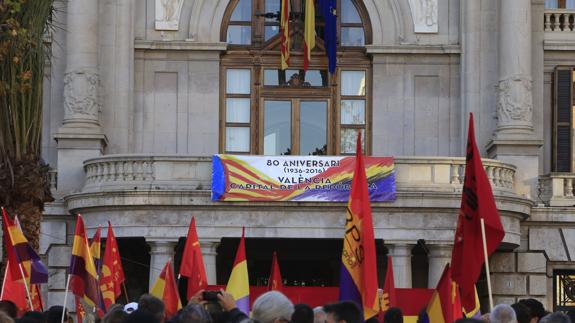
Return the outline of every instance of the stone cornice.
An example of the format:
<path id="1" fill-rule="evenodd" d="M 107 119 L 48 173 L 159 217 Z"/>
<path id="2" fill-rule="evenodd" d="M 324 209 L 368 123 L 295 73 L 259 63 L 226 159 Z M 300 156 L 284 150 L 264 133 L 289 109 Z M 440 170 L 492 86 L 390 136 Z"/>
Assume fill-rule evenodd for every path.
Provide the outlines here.
<path id="1" fill-rule="evenodd" d="M 367 53 L 372 54 L 439 54 L 461 54 L 461 49 L 460 45 L 409 45 L 366 45 L 366 49 Z"/>
<path id="2" fill-rule="evenodd" d="M 151 50 L 174 51 L 225 51 L 227 48 L 227 43 L 222 42 L 214 43 L 209 43 L 189 41 L 159 41 L 139 40 L 135 40 L 134 45 L 135 50 Z"/>

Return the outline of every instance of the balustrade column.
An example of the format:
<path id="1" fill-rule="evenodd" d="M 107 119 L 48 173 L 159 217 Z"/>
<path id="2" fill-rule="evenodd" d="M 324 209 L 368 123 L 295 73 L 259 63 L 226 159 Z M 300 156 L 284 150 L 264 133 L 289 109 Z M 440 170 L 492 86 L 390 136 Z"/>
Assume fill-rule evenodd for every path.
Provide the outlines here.
<path id="1" fill-rule="evenodd" d="M 428 288 L 435 288 L 442 274 L 446 264 L 450 262 L 452 246 L 448 245 L 434 244 L 426 245 L 429 250 L 428 259 L 429 266 L 428 277 Z"/>
<path id="2" fill-rule="evenodd" d="M 217 249 L 220 243 L 220 239 L 200 239 L 200 246 L 206 271 L 207 280 L 209 285 L 213 285 L 217 284 L 217 276 L 216 265 Z"/>
<path id="3" fill-rule="evenodd" d="M 177 242 L 176 240 L 147 240 L 147 242 L 150 247 L 150 264 L 149 285 L 150 291 L 165 265 L 169 259 L 173 259 Z"/>
<path id="4" fill-rule="evenodd" d="M 412 288 L 412 272 L 411 268 L 412 252 L 413 245 L 405 243 L 392 244 L 394 245 L 387 246 L 389 253 L 392 258 L 394 276 L 395 280 L 395 286 L 399 288 Z"/>

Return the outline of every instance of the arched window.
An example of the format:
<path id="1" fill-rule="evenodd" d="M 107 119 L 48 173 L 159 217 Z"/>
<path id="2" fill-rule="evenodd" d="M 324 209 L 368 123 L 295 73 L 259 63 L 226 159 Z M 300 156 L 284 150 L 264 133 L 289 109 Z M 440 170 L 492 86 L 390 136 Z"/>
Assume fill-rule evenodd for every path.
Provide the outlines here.
<path id="1" fill-rule="evenodd" d="M 365 9 L 359 0 L 336 0 L 337 24 L 337 65 L 335 73 L 328 73 L 328 61 L 323 41 L 325 22 L 316 2 L 316 43 L 307 72 L 303 68 L 305 0 L 291 0 L 290 29 L 291 44 L 290 65 L 285 71 L 280 68 L 280 49 L 281 41 L 279 33 L 280 0 L 232 0 L 227 9 L 221 31 L 221 39 L 229 44 L 228 49 L 221 57 L 221 132 L 220 151 L 226 153 L 276 155 L 320 155 L 351 154 L 355 152 L 355 141 L 358 130 L 363 133 L 365 147 L 370 148 L 370 102 L 371 62 L 365 51 L 365 45 L 371 42 L 370 23 Z"/>

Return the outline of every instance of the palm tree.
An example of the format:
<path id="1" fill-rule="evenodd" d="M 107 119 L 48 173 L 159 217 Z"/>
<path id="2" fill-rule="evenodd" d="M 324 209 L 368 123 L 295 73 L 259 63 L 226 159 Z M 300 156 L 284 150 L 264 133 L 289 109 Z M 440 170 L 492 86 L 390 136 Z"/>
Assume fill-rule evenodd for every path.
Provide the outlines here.
<path id="1" fill-rule="evenodd" d="M 44 68 L 49 55 L 49 49 L 44 42 L 44 37 L 50 29 L 53 6 L 53 0 L 1 0 L 0 5 L 0 205 L 4 205 L 10 214 L 19 216 L 24 233 L 35 249 L 39 246 L 40 223 L 44 203 L 53 200 L 48 187 L 48 166 L 43 163 L 40 154 L 40 147 L 42 127 L 42 112 Z"/>

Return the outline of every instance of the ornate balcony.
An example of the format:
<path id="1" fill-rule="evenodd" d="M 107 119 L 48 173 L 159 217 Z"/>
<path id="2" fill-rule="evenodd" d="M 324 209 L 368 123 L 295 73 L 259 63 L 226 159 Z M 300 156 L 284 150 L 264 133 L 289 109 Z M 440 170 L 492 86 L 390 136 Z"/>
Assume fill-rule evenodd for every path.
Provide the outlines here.
<path id="1" fill-rule="evenodd" d="M 550 174 L 539 177 L 539 202 L 549 206 L 575 206 L 575 196 L 574 191 L 575 177 L 575 173 L 550 173 Z"/>
<path id="2" fill-rule="evenodd" d="M 575 50 L 575 10 L 571 9 L 546 9 L 544 12 L 544 20 L 543 18 L 544 26 L 544 50 Z"/>

